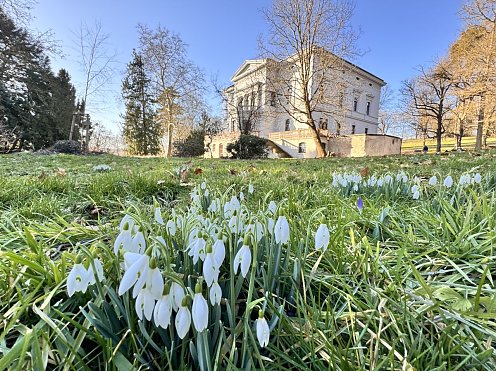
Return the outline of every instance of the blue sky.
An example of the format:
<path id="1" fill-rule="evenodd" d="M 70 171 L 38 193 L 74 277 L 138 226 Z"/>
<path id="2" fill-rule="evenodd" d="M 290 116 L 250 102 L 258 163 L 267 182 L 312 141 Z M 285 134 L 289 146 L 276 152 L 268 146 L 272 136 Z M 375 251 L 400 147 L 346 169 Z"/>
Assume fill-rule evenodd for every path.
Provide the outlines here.
<path id="1" fill-rule="evenodd" d="M 226 83 L 245 59 L 258 57 L 257 38 L 266 28 L 260 9 L 270 5 L 270 0 L 144 0 L 140 2 L 127 0 L 87 0 L 83 1 L 41 0 L 32 12 L 35 18 L 30 26 L 41 31 L 51 29 L 60 43 L 66 58 L 52 61 L 53 69 L 64 67 L 69 71 L 76 86 L 82 79 L 76 59 L 74 35 L 82 21 L 91 24 L 96 20 L 101 22 L 105 32 L 110 33 L 110 41 L 117 54 L 119 63 L 116 67 L 121 74 L 130 58 L 131 51 L 137 44 L 136 24 L 144 23 L 152 28 L 160 24 L 179 34 L 188 45 L 190 58 L 204 70 L 208 81 L 212 75 L 217 75 L 219 82 Z M 463 0 L 357 0 L 353 24 L 361 33 L 358 44 L 366 53 L 355 61 L 359 66 L 384 79 L 394 91 L 398 91 L 402 80 L 415 76 L 415 67 L 419 65 L 427 66 L 446 53 L 449 46 L 457 37 L 463 26 L 459 13 Z M 108 94 L 106 110 L 93 114 L 94 118 L 109 128 L 116 132 L 122 105 L 119 101 L 121 75 L 118 74 L 109 88 L 114 92 Z"/>

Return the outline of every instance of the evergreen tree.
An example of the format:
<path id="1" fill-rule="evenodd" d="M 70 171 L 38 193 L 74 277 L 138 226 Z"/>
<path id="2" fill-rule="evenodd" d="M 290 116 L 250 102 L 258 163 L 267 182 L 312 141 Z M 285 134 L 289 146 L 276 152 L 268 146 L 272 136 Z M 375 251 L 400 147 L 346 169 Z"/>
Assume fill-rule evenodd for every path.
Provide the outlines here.
<path id="1" fill-rule="evenodd" d="M 144 65 L 141 56 L 133 49 L 133 58 L 127 67 L 126 75 L 123 81 L 122 88 L 122 95 L 125 101 L 126 107 L 126 112 L 124 117 L 123 134 L 130 154 L 141 155 L 154 155 L 159 153 L 160 149 L 160 139 L 162 135 L 161 125 L 156 120 L 156 112 L 150 91 L 150 80 L 146 75 Z"/>
<path id="2" fill-rule="evenodd" d="M 70 76 L 65 69 L 61 69 L 53 79 L 51 89 L 53 93 L 53 103 L 52 108 L 53 124 L 55 140 L 63 140 L 69 137 L 73 113 L 75 110 L 76 91 L 70 80 Z"/>
<path id="3" fill-rule="evenodd" d="M 61 131 L 61 121 L 65 121 L 67 110 L 73 110 L 74 88 L 70 85 L 67 73 L 54 76 L 50 68 L 50 61 L 43 51 L 43 47 L 24 30 L 17 27 L 14 23 L 0 8 L 0 113 L 0 126 L 14 133 L 18 140 L 21 149 L 26 141 L 33 144 L 34 148 L 48 147 L 59 139 L 64 139 L 68 136 Z M 67 125 L 71 125 L 69 120 Z"/>

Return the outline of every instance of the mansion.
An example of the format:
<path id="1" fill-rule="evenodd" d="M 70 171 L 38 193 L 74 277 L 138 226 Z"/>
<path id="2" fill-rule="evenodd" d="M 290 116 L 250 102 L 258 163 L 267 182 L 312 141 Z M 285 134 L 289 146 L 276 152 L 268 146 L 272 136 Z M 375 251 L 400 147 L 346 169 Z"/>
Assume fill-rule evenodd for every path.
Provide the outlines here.
<path id="1" fill-rule="evenodd" d="M 244 62 L 231 79 L 233 84 L 224 90 L 225 109 L 227 114 L 226 131 L 212 139 L 212 143 L 207 143 L 206 157 L 218 158 L 228 156 L 226 149 L 227 144 L 236 140 L 242 132 L 267 138 L 270 151 L 269 157 L 311 158 L 316 157 L 316 147 L 312 129 L 305 123 L 304 103 L 300 73 L 294 61 L 295 56 L 280 62 L 269 59 L 248 60 Z M 381 88 L 387 84 L 378 77 L 351 63 L 326 52 L 312 56 L 310 67 L 310 76 L 307 95 L 311 97 L 313 119 L 321 141 L 325 145 L 326 152 L 341 156 L 358 156 L 396 154 L 400 152 L 401 139 L 389 136 L 377 135 L 378 117 Z M 325 66 L 324 58 L 333 58 L 332 62 Z"/>

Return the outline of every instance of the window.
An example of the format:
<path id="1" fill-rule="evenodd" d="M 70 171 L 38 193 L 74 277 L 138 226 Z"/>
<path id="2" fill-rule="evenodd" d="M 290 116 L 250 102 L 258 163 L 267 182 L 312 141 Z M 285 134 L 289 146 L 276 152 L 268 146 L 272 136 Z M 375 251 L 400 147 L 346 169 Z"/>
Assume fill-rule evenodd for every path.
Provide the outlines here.
<path id="1" fill-rule="evenodd" d="M 236 125 L 235 123 L 235 120 L 232 120 L 231 125 L 231 131 L 233 131 L 234 133 Z"/>
<path id="2" fill-rule="evenodd" d="M 368 132 L 368 128 L 365 128 L 365 133 L 367 136 Z"/>
<path id="3" fill-rule="evenodd" d="M 219 158 L 222 158 L 223 156 L 223 144 L 221 144 L 223 143 L 219 144 Z"/>
<path id="4" fill-rule="evenodd" d="M 304 142 L 300 142 L 298 146 L 298 153 L 306 153 L 306 143 Z"/>
<path id="5" fill-rule="evenodd" d="M 285 122 L 285 131 L 290 131 L 290 119 L 287 119 Z"/>
<path id="6" fill-rule="evenodd" d="M 351 134 L 355 134 L 356 129 L 356 125 L 352 125 L 351 132 Z"/>
<path id="7" fill-rule="evenodd" d="M 320 125 L 320 126 L 322 130 L 328 130 L 328 119 L 323 119 Z"/>
<path id="8" fill-rule="evenodd" d="M 358 106 L 358 98 L 355 97 L 353 103 L 353 109 L 356 113 Z"/>
<path id="9" fill-rule="evenodd" d="M 367 115 L 370 115 L 370 110 L 371 102 L 369 101 L 367 101 L 366 112 Z"/>
<path id="10" fill-rule="evenodd" d="M 276 106 L 276 93 L 274 92 L 270 92 L 270 103 L 269 101 L 270 106 Z"/>

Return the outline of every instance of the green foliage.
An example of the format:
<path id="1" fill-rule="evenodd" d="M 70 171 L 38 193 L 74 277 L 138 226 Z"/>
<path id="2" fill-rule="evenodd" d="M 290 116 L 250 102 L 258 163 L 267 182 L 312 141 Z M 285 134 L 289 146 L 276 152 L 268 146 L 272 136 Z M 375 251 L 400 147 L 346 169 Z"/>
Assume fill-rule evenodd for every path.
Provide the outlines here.
<path id="1" fill-rule="evenodd" d="M 205 139 L 205 132 L 202 130 L 193 130 L 185 139 L 176 141 L 174 143 L 174 155 L 178 157 L 195 157 L 202 156 L 205 152 L 205 147 L 204 143 Z"/>
<path id="2" fill-rule="evenodd" d="M 156 111 L 152 102 L 152 95 L 150 92 L 150 80 L 146 75 L 144 65 L 141 56 L 133 50 L 133 60 L 128 64 L 126 75 L 122 84 L 122 94 L 126 104 L 126 112 L 124 117 L 123 134 L 128 147 L 129 154 L 138 155 L 157 155 L 160 151 L 160 139 L 162 135 L 162 127 L 156 119 Z"/>
<path id="3" fill-rule="evenodd" d="M 266 140 L 257 136 L 249 135 L 242 135 L 233 143 L 229 143 L 226 148 L 231 158 L 236 159 L 258 159 L 267 157 L 268 151 Z"/>
<path id="4" fill-rule="evenodd" d="M 51 70 L 48 57 L 44 54 L 43 47 L 23 29 L 17 27 L 0 9 L 0 74 L 3 78 L 0 82 L 0 124 L 13 131 L 17 139 L 15 145 L 22 149 L 26 143 L 31 143 L 36 149 L 51 146 L 56 140 L 68 138 L 75 95 L 75 90 L 66 71 L 62 70 L 55 77 Z"/>

